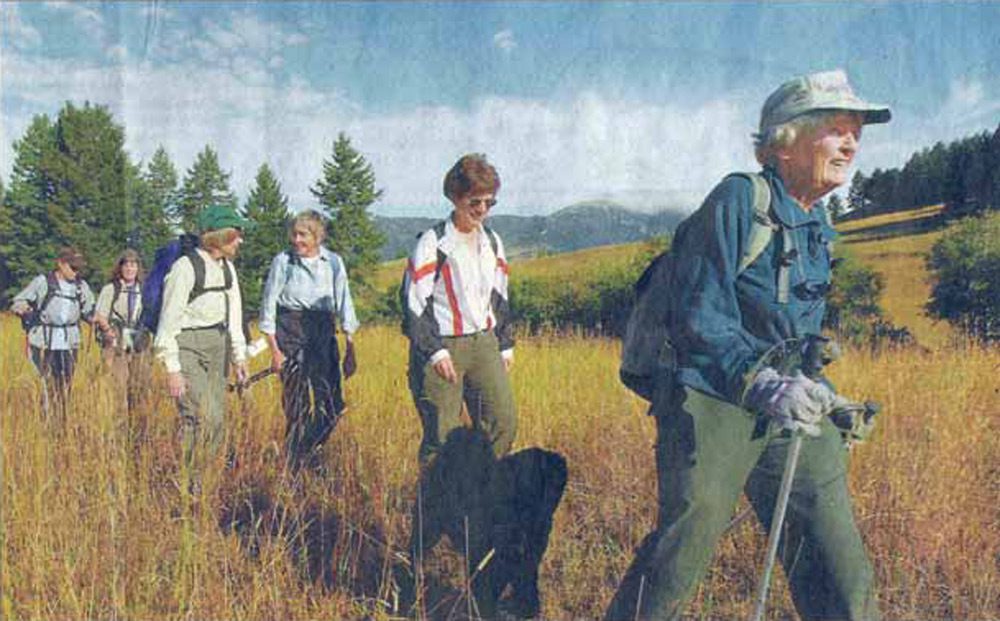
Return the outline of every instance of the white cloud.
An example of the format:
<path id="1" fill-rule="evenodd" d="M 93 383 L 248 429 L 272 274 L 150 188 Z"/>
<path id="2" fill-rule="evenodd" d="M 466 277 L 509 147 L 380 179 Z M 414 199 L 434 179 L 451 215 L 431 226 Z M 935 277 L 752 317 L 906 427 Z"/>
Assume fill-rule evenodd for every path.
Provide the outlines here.
<path id="1" fill-rule="evenodd" d="M 109 59 L 115 62 L 120 63 L 124 62 L 128 57 L 128 50 L 126 46 L 120 44 L 111 46 L 106 50 L 106 54 Z"/>
<path id="2" fill-rule="evenodd" d="M 4 40 L 4 45 L 10 45 L 14 48 L 23 50 L 36 46 L 41 43 L 42 39 L 41 33 L 36 29 L 22 20 L 18 5 L 13 3 L 0 3 L 0 30 Z"/>
<path id="3" fill-rule="evenodd" d="M 162 18 L 170 18 L 175 16 L 176 12 L 166 8 L 163 2 L 157 2 L 154 0 L 153 2 L 145 4 L 137 9 L 140 15 L 145 17 Z"/>
<path id="4" fill-rule="evenodd" d="M 733 136 L 746 136 L 748 119 L 735 103 L 721 100 L 694 110 L 607 99 L 591 92 L 565 103 L 494 98 L 481 101 L 468 112 L 444 108 L 422 109 L 400 116 L 358 120 L 351 129 L 358 144 L 364 147 L 386 189 L 384 201 L 387 205 L 440 204 L 440 180 L 446 170 L 462 152 L 484 151 L 497 166 L 504 181 L 500 199 L 502 210 L 521 211 L 532 209 L 551 210 L 578 201 L 601 197 L 622 201 L 636 208 L 691 205 L 729 169 L 747 167 L 752 160 L 749 140 Z"/>
<path id="5" fill-rule="evenodd" d="M 509 29 L 505 29 L 494 34 L 493 39 L 494 46 L 506 53 L 510 53 L 518 46 L 514 36 L 513 31 Z"/>
<path id="6" fill-rule="evenodd" d="M 979 81 L 956 80 L 952 82 L 947 99 L 934 120 L 942 126 L 960 127 L 980 122 L 988 124 L 996 119 L 997 113 L 1000 109 L 1000 99 L 995 98 L 990 99 L 983 83 Z"/>
<path id="7" fill-rule="evenodd" d="M 155 67 L 130 59 L 115 67 L 89 66 L 76 62 L 17 58 L 5 69 L 4 86 L 22 94 L 31 113 L 4 114 L 3 129 L 12 138 L 20 137 L 35 112 L 55 113 L 63 101 L 106 103 L 126 129 L 126 147 L 134 160 L 148 160 L 161 143 L 183 175 L 206 143 L 217 149 L 224 169 L 232 172 L 231 187 L 245 198 L 259 164 L 266 161 L 274 168 L 294 207 L 312 206 L 314 200 L 308 189 L 319 177 L 338 132 L 344 131 L 372 164 L 384 196 L 377 209 L 386 213 L 425 213 L 443 208 L 440 186 L 442 176 L 458 156 L 467 152 L 486 152 L 504 177 L 500 211 L 509 213 L 549 211 L 577 201 L 604 197 L 636 207 L 685 205 L 691 207 L 725 172 L 753 164 L 748 137 L 753 115 L 737 101 L 721 99 L 693 109 L 611 99 L 589 92 L 572 100 L 551 102 L 494 97 L 481 100 L 466 111 L 447 107 L 425 107 L 398 114 L 371 115 L 335 92 L 319 90 L 300 77 L 279 85 L 241 56 L 227 64 L 192 62 Z M 1 174 L 9 176 L 10 164 L 5 164 Z"/>
<path id="8" fill-rule="evenodd" d="M 555 101 L 493 97 L 479 99 L 468 110 L 438 105 L 381 115 L 368 112 L 333 89 L 320 89 L 298 75 L 280 81 L 273 70 L 284 68 L 283 48 L 309 40 L 304 34 L 267 25 L 237 12 L 231 22 L 206 24 L 212 33 L 196 37 L 177 26 L 160 29 L 143 59 L 114 46 L 108 51 L 117 61 L 110 65 L 89 64 L 76 59 L 50 59 L 16 50 L 4 54 L 2 88 L 16 104 L 4 109 L 0 129 L 0 173 L 6 180 L 11 171 L 11 142 L 21 136 L 35 113 L 55 114 L 64 101 L 105 103 L 126 129 L 126 147 L 134 160 L 147 159 L 163 144 L 182 176 L 206 144 L 214 146 L 237 194 L 245 198 L 259 164 L 270 163 L 295 208 L 315 205 L 308 188 L 316 182 L 338 132 L 344 131 L 372 164 L 384 196 L 376 208 L 385 213 L 440 213 L 446 206 L 439 187 L 444 173 L 463 152 L 486 152 L 504 178 L 499 213 L 544 213 L 584 199 L 607 198 L 637 208 L 680 206 L 693 209 L 711 187 L 729 171 L 756 169 L 749 135 L 755 126 L 760 94 L 726 94 L 696 107 L 622 99 L 593 91 Z M 915 149 L 994 126 L 1000 108 L 997 97 L 981 83 L 956 81 L 939 113 L 926 120 L 900 110 L 892 123 L 867 129 L 857 163 L 864 169 L 901 165 Z M 2 6 L 5 30 L 32 33 L 9 4 Z M 512 32 L 503 30 L 494 37 L 498 49 L 517 44 Z"/>
<path id="9" fill-rule="evenodd" d="M 105 36 L 105 22 L 101 14 L 87 3 L 79 2 L 63 2 L 52 1 L 43 3 L 45 7 L 55 10 L 67 12 L 71 17 L 76 27 L 82 30 L 86 36 L 99 41 L 103 41 Z"/>

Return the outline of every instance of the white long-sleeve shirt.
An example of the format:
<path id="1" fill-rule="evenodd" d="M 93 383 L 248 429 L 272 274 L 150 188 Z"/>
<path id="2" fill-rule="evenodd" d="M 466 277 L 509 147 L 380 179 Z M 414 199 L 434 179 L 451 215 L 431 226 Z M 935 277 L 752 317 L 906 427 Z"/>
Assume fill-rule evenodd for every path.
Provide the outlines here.
<path id="1" fill-rule="evenodd" d="M 188 256 L 183 256 L 174 263 L 164 280 L 163 301 L 154 346 L 157 357 L 163 362 L 168 372 L 180 372 L 179 350 L 176 339 L 182 330 L 208 327 L 225 324 L 230 337 L 232 361 L 238 364 L 246 359 L 246 344 L 242 326 L 242 303 L 235 269 L 230 262 L 214 259 L 206 252 L 200 248 L 196 250 L 205 262 L 205 288 L 221 287 L 225 284 L 224 265 L 231 271 L 231 287 L 225 291 L 208 291 L 188 302 L 189 295 L 195 284 L 194 268 Z"/>
<path id="2" fill-rule="evenodd" d="M 450 355 L 440 339 L 444 336 L 459 336 L 492 330 L 496 332 L 503 357 L 512 357 L 514 344 L 508 305 L 508 267 L 502 241 L 495 232 L 487 232 L 481 226 L 464 238 L 449 218 L 442 228 L 439 224 L 422 234 L 408 263 L 404 283 L 408 331 L 411 341 L 432 363 Z M 495 238 L 496 252 L 492 248 L 491 235 Z M 439 252 L 443 257 L 439 267 Z"/>

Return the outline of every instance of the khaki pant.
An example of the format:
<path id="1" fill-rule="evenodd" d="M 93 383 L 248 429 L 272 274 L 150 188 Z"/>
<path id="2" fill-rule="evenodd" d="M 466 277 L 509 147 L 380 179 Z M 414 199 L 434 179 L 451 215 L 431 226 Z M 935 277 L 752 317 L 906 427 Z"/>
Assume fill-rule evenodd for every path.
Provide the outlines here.
<path id="1" fill-rule="evenodd" d="M 181 373 L 186 383 L 186 392 L 177 401 L 181 422 L 180 431 L 185 464 L 193 474 L 199 472 L 205 461 L 217 454 L 224 438 L 225 394 L 225 384 L 228 371 L 228 337 L 226 332 L 219 328 L 183 330 L 177 338 Z"/>
<path id="2" fill-rule="evenodd" d="M 449 352 L 458 377 L 456 384 L 449 383 L 438 375 L 428 361 L 411 349 L 409 376 L 410 388 L 423 425 L 423 438 L 419 451 L 421 464 L 426 464 L 438 453 L 452 430 L 462 426 L 462 403 L 466 403 L 473 426 L 485 432 L 497 457 L 503 457 L 510 449 L 516 434 L 516 414 L 509 378 L 500 356 L 498 342 L 493 332 L 482 332 L 473 335 L 443 338 L 444 345 Z"/>
<path id="3" fill-rule="evenodd" d="M 659 487 L 659 513 L 656 528 L 643 541 L 606 614 L 607 620 L 679 619 L 709 565 L 718 539 L 722 536 L 741 493 L 745 492 L 765 530 L 769 529 L 791 436 L 767 425 L 765 420 L 740 408 L 691 389 L 675 390 L 680 403 L 657 404 L 653 409 L 657 419 L 656 455 Z M 828 420 L 823 420 L 821 437 L 804 439 L 789 502 L 779 552 L 797 610 L 803 619 L 877 620 L 878 616 L 872 589 L 873 573 L 854 521 L 846 483 L 846 455 L 838 429 Z"/>
<path id="4" fill-rule="evenodd" d="M 126 416 L 125 422 L 128 426 L 128 436 L 138 443 L 144 442 L 147 434 L 147 414 L 145 406 L 148 402 L 147 397 L 151 389 L 152 370 L 150 356 L 145 353 L 126 352 L 112 347 L 107 347 L 102 350 L 102 359 L 114 386 L 114 393 Z"/>

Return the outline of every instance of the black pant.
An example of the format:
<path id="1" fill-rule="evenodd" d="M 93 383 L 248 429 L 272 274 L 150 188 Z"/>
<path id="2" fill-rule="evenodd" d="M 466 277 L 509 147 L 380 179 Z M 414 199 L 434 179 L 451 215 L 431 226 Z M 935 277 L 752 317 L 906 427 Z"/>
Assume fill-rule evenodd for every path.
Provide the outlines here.
<path id="1" fill-rule="evenodd" d="M 334 328 L 333 313 L 317 311 L 296 311 L 278 308 L 276 340 L 286 359 L 281 375 L 283 386 L 283 407 L 286 419 L 286 445 L 289 461 L 296 467 L 328 438 L 344 408 L 339 363 L 339 353 Z"/>
<path id="2" fill-rule="evenodd" d="M 44 390 L 42 407 L 46 417 L 53 414 L 62 419 L 66 414 L 66 407 L 71 387 L 77 353 L 77 349 L 63 350 L 54 350 L 44 349 L 31 346 L 31 359 L 42 378 Z"/>

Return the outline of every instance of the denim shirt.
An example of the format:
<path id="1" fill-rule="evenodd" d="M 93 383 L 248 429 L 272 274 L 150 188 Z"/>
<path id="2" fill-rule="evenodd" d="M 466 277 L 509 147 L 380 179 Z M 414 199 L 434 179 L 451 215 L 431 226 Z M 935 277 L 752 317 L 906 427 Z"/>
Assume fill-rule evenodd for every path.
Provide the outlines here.
<path id="1" fill-rule="evenodd" d="M 830 243 L 836 235 L 819 205 L 807 212 L 789 195 L 777 171 L 766 167 L 763 173 L 772 190 L 771 215 L 791 232 L 797 253 L 789 269 L 789 295 L 787 304 L 778 303 L 778 266 L 783 253 L 781 231 L 776 231 L 762 254 L 745 271 L 737 275 L 737 265 L 750 237 L 753 214 L 751 181 L 739 176 L 728 177 L 713 189 L 700 208 L 677 228 L 671 252 L 677 260 L 672 305 L 671 338 L 677 350 L 679 383 L 736 404 L 741 401 L 749 371 L 768 349 L 784 340 L 819 333 L 825 309 L 825 296 L 831 281 Z"/>
<path id="2" fill-rule="evenodd" d="M 326 311 L 338 315 L 342 329 L 352 335 L 359 327 L 349 287 L 346 269 L 340 256 L 326 248 L 321 247 L 317 268 L 312 272 L 292 251 L 281 252 L 273 259 L 263 293 L 259 326 L 260 330 L 267 334 L 275 334 L 277 307 L 299 310 Z"/>

